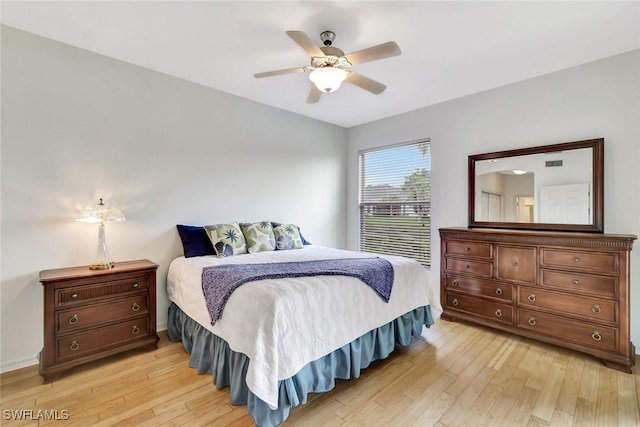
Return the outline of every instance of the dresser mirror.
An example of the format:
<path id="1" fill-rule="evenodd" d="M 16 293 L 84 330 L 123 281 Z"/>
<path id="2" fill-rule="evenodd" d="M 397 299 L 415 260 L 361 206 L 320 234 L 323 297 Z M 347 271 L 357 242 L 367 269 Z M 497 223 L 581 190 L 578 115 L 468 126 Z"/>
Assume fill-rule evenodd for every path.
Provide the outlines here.
<path id="1" fill-rule="evenodd" d="M 474 155 L 469 156 L 468 164 L 469 182 L 469 227 L 502 228 L 532 230 L 595 232 L 603 233 L 603 196 L 604 138 Z"/>

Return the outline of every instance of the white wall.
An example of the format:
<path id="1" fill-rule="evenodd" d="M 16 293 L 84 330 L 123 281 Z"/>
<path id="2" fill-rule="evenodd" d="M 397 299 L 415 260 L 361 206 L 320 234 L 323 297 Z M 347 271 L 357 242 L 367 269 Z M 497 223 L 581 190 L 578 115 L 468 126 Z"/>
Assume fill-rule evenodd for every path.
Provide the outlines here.
<path id="1" fill-rule="evenodd" d="M 115 260 L 147 258 L 158 263 L 158 322 L 161 329 L 166 326 L 167 299 L 164 285 L 169 262 L 182 251 L 174 225 L 179 223 L 196 225 L 236 220 L 249 221 L 269 219 L 299 224 L 307 240 L 329 246 L 344 247 L 346 130 L 266 106 L 3 26 L 2 33 L 1 270 L 1 371 L 34 364 L 43 342 L 42 288 L 37 278 L 40 270 L 92 263 L 97 245 L 97 227 L 74 222 L 81 207 L 96 203 L 99 197 L 125 211 L 126 222 L 107 224 L 108 247 Z"/>
<path id="2" fill-rule="evenodd" d="M 438 287 L 440 247 L 437 228 L 467 225 L 467 155 L 603 137 L 605 141 L 605 232 L 617 234 L 640 234 L 640 97 L 640 50 L 632 52 L 491 90 L 349 129 L 347 208 L 347 245 L 351 250 L 357 247 L 358 220 L 357 201 L 358 180 L 357 171 L 357 152 L 362 149 L 430 137 L 432 146 L 432 266 L 431 271 L 433 283 Z M 632 340 L 640 350 L 640 243 L 636 242 L 632 255 L 631 326 Z"/>

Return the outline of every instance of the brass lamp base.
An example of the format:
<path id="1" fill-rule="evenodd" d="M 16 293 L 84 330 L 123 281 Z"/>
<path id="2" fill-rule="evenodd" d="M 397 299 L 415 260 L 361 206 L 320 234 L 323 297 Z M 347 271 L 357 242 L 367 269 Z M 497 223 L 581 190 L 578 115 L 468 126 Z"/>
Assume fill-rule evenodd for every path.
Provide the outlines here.
<path id="1" fill-rule="evenodd" d="M 89 269 L 94 270 L 104 270 L 113 268 L 115 264 L 113 263 L 115 262 L 110 262 L 106 263 L 95 263 L 89 266 Z"/>

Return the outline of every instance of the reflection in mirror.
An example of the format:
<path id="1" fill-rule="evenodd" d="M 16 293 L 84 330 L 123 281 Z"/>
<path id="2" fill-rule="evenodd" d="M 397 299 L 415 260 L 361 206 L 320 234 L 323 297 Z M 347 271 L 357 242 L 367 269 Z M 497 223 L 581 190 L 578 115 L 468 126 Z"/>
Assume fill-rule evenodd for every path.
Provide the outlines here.
<path id="1" fill-rule="evenodd" d="M 582 141 L 469 156 L 469 226 L 529 229 L 603 232 L 603 178 L 603 139 Z"/>
<path id="2" fill-rule="evenodd" d="M 562 223 L 579 224 L 592 224 L 591 205 L 592 167 L 591 162 L 593 154 L 591 148 L 564 151 L 486 160 L 476 162 L 475 190 L 476 194 L 476 216 L 480 221 Z"/>

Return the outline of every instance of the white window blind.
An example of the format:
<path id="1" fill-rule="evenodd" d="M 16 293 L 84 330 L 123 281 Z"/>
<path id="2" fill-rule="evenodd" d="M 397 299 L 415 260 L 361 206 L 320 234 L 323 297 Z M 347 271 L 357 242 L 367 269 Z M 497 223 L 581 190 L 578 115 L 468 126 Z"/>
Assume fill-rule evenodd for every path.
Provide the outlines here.
<path id="1" fill-rule="evenodd" d="M 360 230 L 359 249 L 363 251 L 405 256 L 418 260 L 423 266 L 431 266 L 431 211 L 430 182 L 431 164 L 429 140 L 415 142 L 379 149 L 363 151 L 359 153 L 360 171 L 359 205 L 360 213 Z"/>

